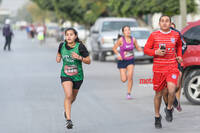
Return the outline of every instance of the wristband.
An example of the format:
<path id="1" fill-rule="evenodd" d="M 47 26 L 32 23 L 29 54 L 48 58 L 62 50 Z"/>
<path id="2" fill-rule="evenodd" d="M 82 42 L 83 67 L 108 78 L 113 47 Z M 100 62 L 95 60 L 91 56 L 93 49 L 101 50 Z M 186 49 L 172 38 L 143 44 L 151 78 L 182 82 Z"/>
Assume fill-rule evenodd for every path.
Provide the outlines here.
<path id="1" fill-rule="evenodd" d="M 121 56 L 119 53 L 116 55 L 117 57 Z"/>
<path id="2" fill-rule="evenodd" d="M 82 59 L 79 60 L 83 61 L 83 57 L 81 56 L 78 57 Z"/>

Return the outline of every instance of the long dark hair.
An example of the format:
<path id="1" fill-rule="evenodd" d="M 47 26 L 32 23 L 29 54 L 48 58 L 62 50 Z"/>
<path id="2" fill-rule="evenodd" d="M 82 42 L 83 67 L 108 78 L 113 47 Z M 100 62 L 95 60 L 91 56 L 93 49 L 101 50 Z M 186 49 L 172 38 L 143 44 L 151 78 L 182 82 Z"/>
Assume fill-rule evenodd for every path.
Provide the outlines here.
<path id="1" fill-rule="evenodd" d="M 75 42 L 77 42 L 81 44 L 83 44 L 81 40 L 79 39 L 78 34 L 78 33 L 74 28 L 70 27 L 71 28 L 67 28 L 65 31 L 65 36 L 67 32 L 67 31 L 72 30 L 77 37 L 75 40 Z M 66 41 L 65 39 L 66 43 L 68 42 Z"/>
<path id="2" fill-rule="evenodd" d="M 130 26 L 128 25 L 126 25 L 122 27 L 122 32 L 124 32 L 124 30 L 127 26 L 130 30 Z"/>
<path id="3" fill-rule="evenodd" d="M 130 26 L 128 25 L 126 25 L 122 27 L 122 31 L 124 34 L 124 30 L 127 26 L 130 30 Z M 118 34 L 118 38 L 117 36 L 118 39 L 122 37 L 123 35 Z"/>

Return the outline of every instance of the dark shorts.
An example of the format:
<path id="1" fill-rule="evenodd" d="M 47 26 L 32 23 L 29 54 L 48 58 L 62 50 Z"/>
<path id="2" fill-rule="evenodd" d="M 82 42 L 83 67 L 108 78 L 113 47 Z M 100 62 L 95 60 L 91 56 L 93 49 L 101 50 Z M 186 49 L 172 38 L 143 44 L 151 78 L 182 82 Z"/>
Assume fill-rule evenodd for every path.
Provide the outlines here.
<path id="1" fill-rule="evenodd" d="M 83 80 L 79 81 L 72 81 L 72 79 L 68 77 L 60 77 L 61 79 L 61 83 L 65 82 L 66 81 L 71 81 L 73 84 L 73 89 L 80 89 L 81 86 L 83 82 Z"/>
<path id="2" fill-rule="evenodd" d="M 183 72 L 183 68 L 178 62 L 178 68 L 180 72 Z"/>
<path id="3" fill-rule="evenodd" d="M 127 68 L 127 66 L 132 64 L 135 65 L 135 60 L 133 59 L 129 60 L 126 60 L 118 61 L 117 66 L 119 69 L 122 68 Z"/>

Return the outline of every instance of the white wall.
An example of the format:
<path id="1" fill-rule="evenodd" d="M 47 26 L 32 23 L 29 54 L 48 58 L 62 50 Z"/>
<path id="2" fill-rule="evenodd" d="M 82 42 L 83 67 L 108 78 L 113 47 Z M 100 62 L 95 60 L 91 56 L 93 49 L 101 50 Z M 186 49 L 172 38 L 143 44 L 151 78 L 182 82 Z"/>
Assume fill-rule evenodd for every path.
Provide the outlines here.
<path id="1" fill-rule="evenodd" d="M 195 0 L 198 6 L 197 9 L 197 13 L 195 14 L 188 14 L 187 17 L 187 22 L 195 21 L 200 20 L 200 0 Z M 152 18 L 152 28 L 155 29 L 159 29 L 159 25 L 158 22 L 159 24 L 159 19 L 162 14 L 163 13 L 157 13 L 153 15 Z M 172 18 L 172 22 L 173 22 L 175 23 L 178 30 L 181 30 L 181 16 L 179 15 L 174 16 Z"/>
<path id="2" fill-rule="evenodd" d="M 190 22 L 200 20 L 200 0 L 196 0 L 197 5 L 198 5 L 197 9 L 197 13 L 195 14 L 188 14 L 187 17 L 187 22 Z M 153 15 L 152 20 L 152 28 L 154 29 L 158 29 L 159 27 L 158 22 L 159 24 L 159 19 L 162 14 L 161 13 L 157 13 Z M 176 28 L 179 30 L 181 30 L 181 16 L 179 15 L 174 16 L 172 18 L 172 23 L 173 21 L 176 25 Z"/>

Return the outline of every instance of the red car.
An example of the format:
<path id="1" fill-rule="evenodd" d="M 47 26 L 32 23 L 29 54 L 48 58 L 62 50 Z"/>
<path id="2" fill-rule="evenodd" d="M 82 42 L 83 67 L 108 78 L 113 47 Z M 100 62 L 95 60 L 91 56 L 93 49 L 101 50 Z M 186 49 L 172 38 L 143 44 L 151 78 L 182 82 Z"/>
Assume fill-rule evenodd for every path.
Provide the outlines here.
<path id="1" fill-rule="evenodd" d="M 187 49 L 183 56 L 183 73 L 182 86 L 184 89 L 184 93 L 186 97 L 191 103 L 200 105 L 200 19 L 199 21 L 193 22 L 188 23 L 188 24 L 181 32 L 185 41 L 187 45 Z"/>

